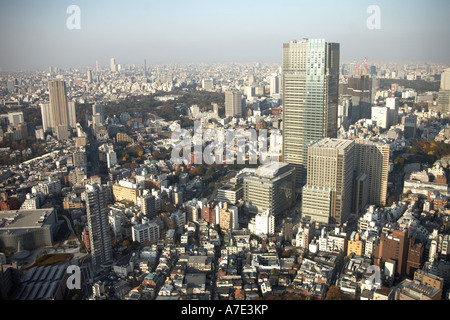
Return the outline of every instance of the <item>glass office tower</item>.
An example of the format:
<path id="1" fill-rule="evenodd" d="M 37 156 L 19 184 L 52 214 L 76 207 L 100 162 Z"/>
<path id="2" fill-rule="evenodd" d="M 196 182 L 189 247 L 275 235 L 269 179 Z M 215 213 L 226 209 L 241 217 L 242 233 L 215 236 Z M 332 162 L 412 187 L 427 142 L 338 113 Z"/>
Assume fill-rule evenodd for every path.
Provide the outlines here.
<path id="1" fill-rule="evenodd" d="M 338 90 L 339 72 L 339 55 L 340 47 L 338 43 L 329 43 L 322 39 L 309 39 L 301 41 L 293 41 L 283 44 L 282 85 L 283 99 L 283 161 L 288 163 L 295 168 L 297 189 L 306 184 L 306 175 L 308 155 L 308 146 L 317 141 L 326 137 L 335 138 L 337 134 Z"/>

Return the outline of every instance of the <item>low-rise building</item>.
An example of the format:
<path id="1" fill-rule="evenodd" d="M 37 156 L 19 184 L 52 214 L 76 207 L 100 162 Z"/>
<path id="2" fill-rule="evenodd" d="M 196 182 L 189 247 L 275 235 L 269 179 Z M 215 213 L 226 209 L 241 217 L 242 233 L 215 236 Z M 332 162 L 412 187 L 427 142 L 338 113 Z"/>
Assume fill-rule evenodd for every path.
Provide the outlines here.
<path id="1" fill-rule="evenodd" d="M 16 249 L 20 246 L 26 250 L 31 250 L 37 248 L 42 245 L 52 246 L 54 243 L 54 235 L 57 229 L 57 225 L 56 210 L 53 208 L 44 208 L 46 209 L 24 210 L 12 210 L 0 211 L 0 248 L 8 247 L 12 247 Z"/>

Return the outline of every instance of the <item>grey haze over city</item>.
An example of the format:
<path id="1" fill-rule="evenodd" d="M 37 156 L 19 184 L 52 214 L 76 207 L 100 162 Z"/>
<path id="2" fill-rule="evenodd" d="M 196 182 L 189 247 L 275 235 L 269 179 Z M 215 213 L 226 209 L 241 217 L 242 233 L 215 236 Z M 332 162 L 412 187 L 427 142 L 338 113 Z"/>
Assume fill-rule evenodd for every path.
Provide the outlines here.
<path id="1" fill-rule="evenodd" d="M 288 0 L 170 1 L 0 0 L 0 269 L 0 300 L 9 300 L 4 309 L 48 313 L 54 309 L 23 308 L 19 300 L 113 301 L 100 312 L 125 309 L 119 300 L 146 301 L 142 309 L 134 305 L 128 310 L 153 313 L 154 307 L 169 319 L 179 316 L 251 315 L 272 318 L 306 310 L 298 304 L 320 299 L 319 314 L 354 311 L 344 306 L 327 308 L 327 300 L 416 300 L 450 300 L 450 56 L 449 1 L 385 0 Z"/>
<path id="2" fill-rule="evenodd" d="M 17 1 L 2 1 L 0 5 L 0 37 L 3 43 L 0 61 L 0 68 L 7 70 L 25 68 L 46 68 L 51 65 L 60 67 L 79 66 L 93 66 L 97 60 L 104 67 L 112 56 L 124 64 L 142 64 L 145 58 L 148 64 L 246 62 L 281 62 L 281 49 L 279 44 L 293 39 L 312 38 L 322 38 L 341 44 L 341 61 L 348 61 L 368 57 L 371 62 L 448 62 L 450 47 L 448 36 L 450 29 L 446 15 L 450 8 L 449 2 L 444 0 L 415 1 L 333 1 L 329 0 L 311 1 L 298 0 L 230 1 L 175 1 L 146 1 L 142 0 L 124 1 L 37 1 L 21 0 Z M 71 4 L 79 7 L 79 29 L 69 29 L 66 22 L 72 15 L 66 10 Z M 366 25 L 372 14 L 368 9 L 372 5 L 379 6 L 379 28 L 371 29 Z"/>

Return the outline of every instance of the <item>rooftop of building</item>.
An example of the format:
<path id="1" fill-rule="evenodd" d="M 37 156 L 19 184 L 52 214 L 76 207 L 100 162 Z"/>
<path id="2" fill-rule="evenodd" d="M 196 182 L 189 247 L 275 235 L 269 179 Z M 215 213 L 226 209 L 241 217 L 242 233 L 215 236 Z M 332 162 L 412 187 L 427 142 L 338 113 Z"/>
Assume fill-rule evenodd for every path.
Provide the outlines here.
<path id="1" fill-rule="evenodd" d="M 16 210 L 10 210 L 0 211 L 0 232 L 11 230 L 23 229 L 38 228 L 42 226 L 48 217 L 54 210 L 53 208 L 46 208 L 44 209 L 38 209 Z"/>
<path id="2" fill-rule="evenodd" d="M 343 139 L 328 138 L 325 138 L 323 139 L 318 141 L 311 146 L 312 147 L 328 148 L 337 149 L 345 149 L 347 147 L 355 142 L 353 140 Z"/>
<path id="3" fill-rule="evenodd" d="M 289 165 L 289 164 L 282 162 L 270 162 L 262 165 L 255 170 L 254 175 L 259 177 L 268 178 L 274 178 L 279 175 L 291 169 Z"/>
<path id="4" fill-rule="evenodd" d="M 188 286 L 191 285 L 200 286 L 205 284 L 206 278 L 206 274 L 204 273 L 198 272 L 196 273 L 186 273 L 185 276 L 185 282 Z"/>
<path id="5" fill-rule="evenodd" d="M 419 281 L 415 280 L 404 280 L 406 281 L 402 282 L 402 287 L 401 292 L 413 298 L 418 298 L 422 296 L 423 295 L 427 297 L 432 298 L 438 294 L 443 290 L 439 289 L 436 289 L 424 284 L 421 284 Z"/>
<path id="6" fill-rule="evenodd" d="M 63 265 L 44 266 L 38 267 L 33 267 L 23 274 L 20 280 L 21 284 L 15 292 L 13 298 L 16 300 L 40 300 L 53 299 L 57 293 L 58 289 L 61 285 L 61 282 L 65 276 L 68 265 L 67 263 Z"/>

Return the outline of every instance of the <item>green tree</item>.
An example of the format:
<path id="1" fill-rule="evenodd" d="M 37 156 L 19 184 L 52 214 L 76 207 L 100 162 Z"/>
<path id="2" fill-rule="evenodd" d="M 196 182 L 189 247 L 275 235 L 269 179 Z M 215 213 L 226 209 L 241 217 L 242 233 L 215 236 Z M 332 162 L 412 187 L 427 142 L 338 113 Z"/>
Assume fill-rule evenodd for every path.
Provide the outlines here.
<path id="1" fill-rule="evenodd" d="M 327 294 L 326 292 L 325 300 L 348 300 L 348 299 L 341 291 L 338 287 L 334 286 L 330 286 L 328 289 Z"/>
<path id="2" fill-rule="evenodd" d="M 204 180 L 209 180 L 213 178 L 215 173 L 215 170 L 213 166 L 209 166 L 206 172 L 204 178 L 206 179 Z"/>

